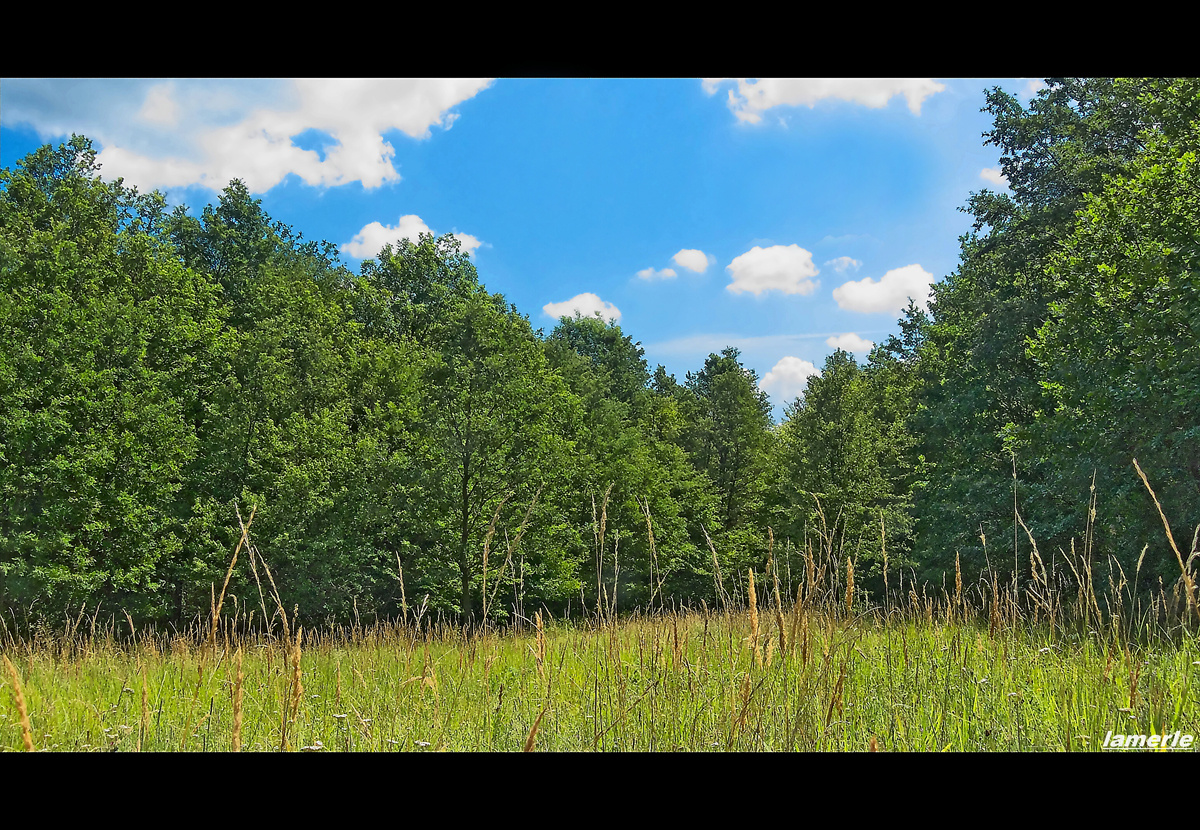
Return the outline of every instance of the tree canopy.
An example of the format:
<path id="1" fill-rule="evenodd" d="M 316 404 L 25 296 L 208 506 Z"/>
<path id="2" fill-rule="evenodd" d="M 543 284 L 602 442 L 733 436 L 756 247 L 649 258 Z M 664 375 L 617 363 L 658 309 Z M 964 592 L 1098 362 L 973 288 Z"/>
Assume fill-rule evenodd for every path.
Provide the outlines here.
<path id="1" fill-rule="evenodd" d="M 501 295 L 487 291 L 472 259 L 452 236 L 398 239 L 352 272 L 329 243 L 312 241 L 269 217 L 240 181 L 196 214 L 102 177 L 88 139 L 40 148 L 0 178 L 0 614 L 55 618 L 83 604 L 162 623 L 206 613 L 251 511 L 254 564 L 268 566 L 280 594 L 308 620 L 437 613 L 470 622 L 518 620 L 543 607 L 557 614 L 718 600 L 726 576 L 794 563 L 813 547 L 853 564 L 867 592 L 883 591 L 892 572 L 939 584 L 956 568 L 1028 581 L 1026 541 L 1069 559 L 1075 540 L 1114 573 L 1172 580 L 1200 543 L 1200 82 L 1193 79 L 1050 79 L 1027 107 L 998 89 L 986 97 L 1008 190 L 973 193 L 964 208 L 975 219 L 955 270 L 935 285 L 928 309 L 909 304 L 894 335 L 861 362 L 836 350 L 776 425 L 759 378 L 733 347 L 713 354 L 679 383 L 616 323 L 576 315 L 543 334 Z M 245 612 L 272 616 L 251 572 L 239 568 L 229 587 Z M 1177 553 L 1134 459 L 1176 529 Z"/>

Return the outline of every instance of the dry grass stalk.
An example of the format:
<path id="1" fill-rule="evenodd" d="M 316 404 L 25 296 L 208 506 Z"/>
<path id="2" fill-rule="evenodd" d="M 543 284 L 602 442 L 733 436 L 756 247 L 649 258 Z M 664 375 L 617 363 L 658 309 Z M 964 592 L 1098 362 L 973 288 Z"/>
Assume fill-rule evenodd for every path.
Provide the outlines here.
<path id="1" fill-rule="evenodd" d="M 961 611 L 963 607 L 963 593 L 960 558 L 960 554 L 956 550 L 955 573 L 955 608 Z"/>
<path id="2" fill-rule="evenodd" d="M 1033 585 L 1028 589 L 1028 593 L 1034 598 L 1037 604 L 1035 610 L 1038 606 L 1045 608 L 1046 612 L 1050 614 L 1050 606 L 1046 599 L 1035 589 L 1039 582 L 1048 593 L 1050 587 L 1045 567 L 1037 547 L 1036 542 L 1029 529 L 1016 511 L 1015 516 L 1020 525 L 1024 529 L 1031 544 L 1030 565 L 1033 578 Z M 1039 575 L 1039 565 L 1041 570 Z"/>
<path id="3" fill-rule="evenodd" d="M 137 644 L 137 636 L 133 621 L 131 616 L 126 609 L 121 609 L 126 617 L 131 634 L 131 639 L 135 647 Z"/>
<path id="4" fill-rule="evenodd" d="M 882 511 L 880 509 L 881 541 L 881 551 L 883 562 L 883 574 L 885 591 L 884 594 L 884 602 L 886 608 L 889 605 L 888 570 L 888 558 L 886 548 L 886 540 L 884 519 Z"/>
<path id="5" fill-rule="evenodd" d="M 262 611 L 264 623 L 269 625 L 271 617 L 267 612 L 265 604 L 265 598 L 260 578 L 257 570 L 256 559 L 260 558 L 255 548 L 250 546 L 248 552 L 252 571 L 260 598 L 260 607 Z"/>
<path id="6" fill-rule="evenodd" d="M 34 747 L 32 736 L 32 731 L 26 703 L 19 675 L 15 667 L 9 660 L 7 656 L 3 656 L 4 665 L 11 680 L 13 697 L 18 713 L 21 726 L 22 738 L 25 751 L 34 752 Z"/>
<path id="7" fill-rule="evenodd" d="M 219 618 L 228 585 L 240 551 L 243 545 L 248 543 L 248 531 L 253 521 L 257 506 L 252 508 L 250 517 L 245 524 L 241 524 L 240 511 L 238 513 L 239 524 L 241 528 L 241 533 L 224 580 L 220 598 L 214 605 L 209 638 L 210 650 L 215 651 L 216 643 L 216 632 Z"/>
<path id="8" fill-rule="evenodd" d="M 397 551 L 396 554 L 401 595 L 401 600 L 402 622 L 407 623 L 408 610 L 407 605 L 402 566 L 399 553 Z M 265 615 L 265 607 L 264 612 Z"/>
<path id="9" fill-rule="evenodd" d="M 673 613 L 672 618 L 673 642 L 673 660 L 672 667 L 676 668 L 680 665 L 681 659 L 681 647 L 678 629 L 678 616 Z"/>
<path id="10" fill-rule="evenodd" d="M 706 528 L 702 525 L 702 530 L 711 553 L 714 567 L 715 586 L 717 589 L 717 595 L 721 599 L 723 607 L 727 607 L 728 603 L 728 596 L 723 586 L 723 581 L 718 558 L 714 543 L 708 533 Z"/>
<path id="11" fill-rule="evenodd" d="M 774 581 L 775 618 L 778 631 L 779 649 L 781 656 L 787 655 L 787 635 L 782 607 L 779 581 L 776 574 Z"/>
<path id="12" fill-rule="evenodd" d="M 145 664 L 142 664 L 141 669 L 142 678 L 141 705 L 141 718 L 139 726 L 139 734 L 137 746 L 137 751 L 141 751 L 148 730 L 149 722 L 148 681 Z"/>
<path id="13" fill-rule="evenodd" d="M 486 622 L 488 597 L 486 585 L 490 547 L 497 523 L 503 507 L 509 497 L 507 493 L 498 504 L 486 532 L 483 545 L 482 566 L 482 617 Z"/>
<path id="14" fill-rule="evenodd" d="M 288 728 L 291 722 L 296 718 L 303 690 L 301 666 L 301 651 L 303 632 L 303 628 L 299 627 L 291 652 L 292 672 L 290 682 L 290 701 L 286 699 L 283 709 L 283 717 L 281 725 L 281 742 L 280 747 L 282 751 L 289 751 Z"/>
<path id="15" fill-rule="evenodd" d="M 619 543 L 620 533 L 619 529 L 614 532 L 614 577 L 613 581 L 614 589 L 612 595 L 610 615 L 610 620 L 615 620 L 617 608 L 617 597 L 619 581 Z"/>
<path id="16" fill-rule="evenodd" d="M 506 569 L 511 565 L 514 553 L 528 527 L 532 512 L 535 508 L 543 488 L 539 487 L 524 515 L 515 537 L 507 543 L 505 561 L 497 575 L 489 604 L 494 601 Z M 521 586 L 523 592 L 523 567 L 522 569 Z"/>
<path id="17" fill-rule="evenodd" d="M 543 621 L 540 609 L 536 614 L 535 622 L 536 626 L 535 654 L 536 666 L 539 676 L 544 679 L 545 675 L 544 670 L 544 666 L 546 651 L 546 644 Z"/>
<path id="18" fill-rule="evenodd" d="M 525 752 L 530 752 L 534 751 L 537 732 L 540 724 L 546 712 L 544 707 L 539 714 L 532 727 L 525 743 L 523 750 Z"/>
<path id="19" fill-rule="evenodd" d="M 847 614 L 851 613 L 852 607 L 854 588 L 854 579 L 853 562 L 851 558 L 847 557 L 847 582 L 845 603 Z"/>
<path id="20" fill-rule="evenodd" d="M 812 545 L 806 537 L 805 542 L 805 579 L 807 590 L 806 596 L 812 598 L 815 594 L 815 584 L 816 570 L 812 550 Z"/>
<path id="21" fill-rule="evenodd" d="M 1184 560 L 1175 541 L 1167 519 L 1156 496 L 1136 458 L 1134 458 L 1133 463 L 1146 488 L 1152 497 L 1164 526 L 1165 532 L 1172 549 L 1176 556 L 1181 569 L 1182 578 L 1186 586 L 1188 615 L 1189 621 L 1196 606 L 1195 586 Z"/>
<path id="22" fill-rule="evenodd" d="M 598 624 L 602 618 L 606 595 L 602 580 L 603 555 L 605 531 L 607 519 L 607 504 L 613 486 L 611 482 L 603 496 L 599 519 L 597 520 L 595 500 L 593 496 L 593 530 L 596 549 L 597 579 L 597 618 Z"/>
<path id="23" fill-rule="evenodd" d="M 843 662 L 841 667 L 839 676 L 830 699 L 825 720 L 825 728 L 828 729 L 836 709 L 840 716 L 843 711 L 843 691 L 849 663 L 849 653 Z"/>
<path id="24" fill-rule="evenodd" d="M 768 526 L 768 553 L 767 568 L 766 572 L 769 574 L 774 574 L 773 545 L 774 540 L 773 535 L 773 529 Z"/>
<path id="25" fill-rule="evenodd" d="M 751 632 L 750 636 L 755 665 L 761 667 L 763 663 L 763 656 L 759 640 L 759 619 L 753 570 L 749 570 L 748 575 L 748 596 Z"/>
<path id="26" fill-rule="evenodd" d="M 232 752 L 241 752 L 241 737 L 243 722 L 243 684 L 244 680 L 242 651 L 239 646 L 235 656 L 236 672 L 233 699 L 233 723 Z"/>
<path id="27" fill-rule="evenodd" d="M 282 619 L 284 630 L 284 639 L 285 643 L 290 642 L 291 638 L 288 616 L 282 602 L 271 572 L 268 565 L 256 547 L 252 547 L 251 550 L 252 555 L 257 555 L 263 565 L 272 589 L 273 596 L 277 605 L 277 613 Z M 268 629 L 269 631 L 273 624 L 269 622 Z"/>
<path id="28" fill-rule="evenodd" d="M 732 748 L 734 742 L 743 730 L 745 723 L 753 690 L 749 673 L 743 674 L 743 680 L 741 690 L 741 708 L 739 716 L 731 732 L 729 741 L 728 748 Z"/>
<path id="29" fill-rule="evenodd" d="M 802 592 L 803 590 L 803 585 L 797 585 L 797 592 L 796 599 L 793 606 L 792 613 L 791 635 L 790 639 L 794 649 L 795 645 L 797 641 L 798 627 L 800 623 L 800 616 L 804 613 Z"/>
<path id="30" fill-rule="evenodd" d="M 655 596 L 661 593 L 663 582 L 665 581 L 658 564 L 655 541 L 653 531 L 651 513 L 649 507 L 649 500 L 647 496 L 643 509 L 646 519 L 648 540 L 651 557 L 650 563 L 651 567 L 651 594 L 649 604 L 652 609 Z"/>

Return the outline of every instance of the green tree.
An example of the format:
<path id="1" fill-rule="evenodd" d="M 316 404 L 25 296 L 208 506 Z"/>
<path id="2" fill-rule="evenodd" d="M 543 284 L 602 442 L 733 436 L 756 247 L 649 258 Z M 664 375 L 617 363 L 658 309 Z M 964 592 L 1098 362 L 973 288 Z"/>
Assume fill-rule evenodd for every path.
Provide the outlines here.
<path id="1" fill-rule="evenodd" d="M 882 589 L 884 542 L 894 570 L 904 563 L 912 525 L 909 513 L 912 478 L 908 453 L 913 442 L 903 427 L 911 394 L 905 387 L 901 364 L 882 347 L 875 350 L 868 365 L 860 368 L 851 355 L 839 349 L 828 357 L 820 374 L 809 377 L 804 395 L 787 408 L 785 420 L 779 429 L 771 467 L 773 479 L 770 497 L 772 520 L 778 532 L 791 538 L 812 538 L 827 551 L 859 560 L 856 569 L 859 579 L 874 578 Z"/>
<path id="2" fill-rule="evenodd" d="M 425 374 L 423 409 L 428 455 L 424 460 L 427 521 L 432 530 L 435 557 L 458 568 L 458 610 L 465 625 L 474 619 L 484 536 L 497 505 L 504 499 L 516 506 L 530 504 L 539 490 L 553 486 L 561 468 L 567 464 L 578 403 L 547 364 L 544 350 L 525 318 L 506 306 L 501 296 L 479 292 L 453 305 L 431 325 L 429 336 L 436 352 Z"/>
<path id="3" fill-rule="evenodd" d="M 1145 544 L 1160 554 L 1146 559 L 1142 584 L 1154 584 L 1154 576 L 1178 577 L 1178 564 L 1165 539 L 1159 517 L 1131 463 L 1136 456 L 1176 525 L 1185 528 L 1178 543 L 1186 549 L 1186 528 L 1200 522 L 1200 312 L 1200 121 L 1193 120 L 1187 129 L 1173 128 L 1169 134 L 1145 132 L 1139 140 L 1146 146 L 1123 175 L 1106 176 L 1101 191 L 1088 196 L 1071 233 L 1048 268 L 1059 297 L 1029 346 L 1050 402 L 1024 436 L 1029 446 L 1053 459 L 1047 486 L 1085 496 L 1094 479 L 1097 490 L 1097 538 L 1101 553 L 1113 554 L 1130 569 Z M 1200 112 L 1200 83 L 1188 81 L 1170 87 L 1154 98 L 1181 102 Z"/>
<path id="4" fill-rule="evenodd" d="M 1105 175 L 1119 175 L 1142 150 L 1143 129 L 1180 122 L 1177 114 L 1147 102 L 1147 92 L 1170 86 L 1169 80 L 1051 79 L 1027 108 L 997 88 L 988 93 L 987 108 L 995 120 L 987 142 L 998 146 L 1010 193 L 974 193 L 966 208 L 975 218 L 973 232 L 963 237 L 960 266 L 935 288 L 928 324 L 922 326 L 919 375 L 922 379 L 910 428 L 922 441 L 915 451 L 928 462 L 927 475 L 916 493 L 918 554 L 930 578 L 939 579 L 960 551 L 969 573 L 987 566 L 981 536 L 991 540 L 991 565 L 1004 574 L 1019 551 L 1004 552 L 1005 540 L 1014 538 L 1014 466 L 1018 476 L 1017 503 L 1038 505 L 1023 511 L 1036 533 L 1060 542 L 1083 502 L 1075 493 L 1054 492 L 1047 486 L 1052 457 L 1024 443 L 1020 435 L 1050 403 L 1040 382 L 1040 370 L 1025 345 L 1048 317 L 1050 304 L 1060 299 L 1061 287 L 1047 272 L 1059 244 L 1069 235 L 1086 193 L 1100 189 Z"/>
<path id="5" fill-rule="evenodd" d="M 108 608 L 124 607 L 140 615 L 160 614 L 166 595 L 159 564 L 180 554 L 186 508 L 184 480 L 200 446 L 192 417 L 218 374 L 225 336 L 217 286 L 183 265 L 155 233 L 162 223 L 163 202 L 159 194 L 141 195 L 117 182 L 102 182 L 89 140 L 77 136 L 55 149 L 46 146 L 0 174 L 0 435 L 0 491 L 5 505 L 0 515 L 0 604 L 21 603 L 57 613 L 66 604 L 103 602 Z"/>
<path id="6" fill-rule="evenodd" d="M 690 440 L 692 456 L 697 468 L 707 473 L 721 495 L 720 515 L 723 528 L 728 531 L 755 517 L 761 498 L 760 476 L 771 433 L 770 403 L 767 394 L 760 389 L 756 372 L 741 365 L 739 350 L 729 347 L 720 354 L 710 354 L 702 371 L 687 374 L 687 387 L 695 397 L 697 412 Z"/>
<path id="7" fill-rule="evenodd" d="M 591 562 L 585 600 L 591 607 L 615 593 L 618 608 L 662 603 L 666 592 L 672 590 L 698 598 L 711 587 L 711 577 L 700 577 L 708 572 L 696 540 L 704 524 L 712 525 L 706 480 L 690 465 L 683 450 L 673 442 L 680 428 L 674 402 L 647 389 L 649 377 L 642 349 L 614 323 L 578 316 L 562 320 L 545 342 L 549 361 L 583 403 L 583 418 L 576 442 L 571 484 L 560 509 L 578 528 Z M 598 544 L 599 517 L 592 513 L 593 501 L 604 518 L 605 540 L 602 550 Z"/>

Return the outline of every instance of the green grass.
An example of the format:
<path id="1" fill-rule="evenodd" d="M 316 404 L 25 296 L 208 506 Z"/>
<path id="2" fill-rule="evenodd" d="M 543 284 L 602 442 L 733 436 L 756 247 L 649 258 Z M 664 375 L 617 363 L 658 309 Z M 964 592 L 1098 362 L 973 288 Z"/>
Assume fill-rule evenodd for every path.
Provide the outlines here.
<path id="1" fill-rule="evenodd" d="M 865 751 L 873 736 L 882 751 L 1097 750 L 1107 732 L 1200 734 L 1200 651 L 1195 634 L 1132 639 L 1116 625 L 1061 624 L 973 615 L 964 620 L 933 609 L 851 614 L 829 602 L 819 610 L 785 609 L 786 650 L 781 652 L 775 613 L 760 608 L 763 663 L 756 666 L 747 612 L 667 613 L 590 625 L 547 623 L 541 653 L 536 630 L 479 633 L 469 637 L 453 629 L 414 631 L 393 625 L 305 634 L 301 654 L 302 693 L 287 735 L 289 748 L 325 751 L 521 751 L 541 714 L 534 745 L 538 751 Z M 4 651 L 21 675 L 36 750 L 88 751 L 225 751 L 231 749 L 236 649 L 244 654 L 242 749 L 278 752 L 285 713 L 291 714 L 293 670 L 282 638 L 220 636 L 214 653 L 193 642 L 144 635 L 135 643 L 113 626 L 104 633 L 5 644 Z M 0 751 L 23 748 L 20 720 L 7 674 L 0 689 Z M 141 729 L 144 666 L 147 724 Z"/>

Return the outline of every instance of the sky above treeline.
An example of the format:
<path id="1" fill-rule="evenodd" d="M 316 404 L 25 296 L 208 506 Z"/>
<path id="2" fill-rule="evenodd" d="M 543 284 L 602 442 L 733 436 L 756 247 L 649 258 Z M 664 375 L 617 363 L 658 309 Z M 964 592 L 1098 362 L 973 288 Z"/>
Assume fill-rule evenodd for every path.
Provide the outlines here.
<path id="1" fill-rule="evenodd" d="M 660 362 L 680 379 L 701 368 L 707 355 L 733 345 L 760 378 L 779 416 L 836 347 L 864 360 L 873 344 L 898 331 L 897 320 L 909 297 L 924 304 L 931 284 L 954 270 L 970 217 L 959 210 L 973 191 L 1005 189 L 997 148 L 983 144 L 992 120 L 982 109 L 987 88 L 998 86 L 1026 103 L 1042 85 L 1037 79 L 399 79 L 212 80 L 12 79 L 0 79 L 0 166 L 9 167 L 38 147 L 80 133 L 94 139 L 103 176 L 166 194 L 168 202 L 198 212 L 233 178 L 242 179 L 269 215 L 310 238 L 333 241 L 352 270 L 388 242 L 426 232 L 455 234 L 474 260 L 482 281 L 548 332 L 561 314 L 600 312 L 643 345 L 651 369 Z"/>

